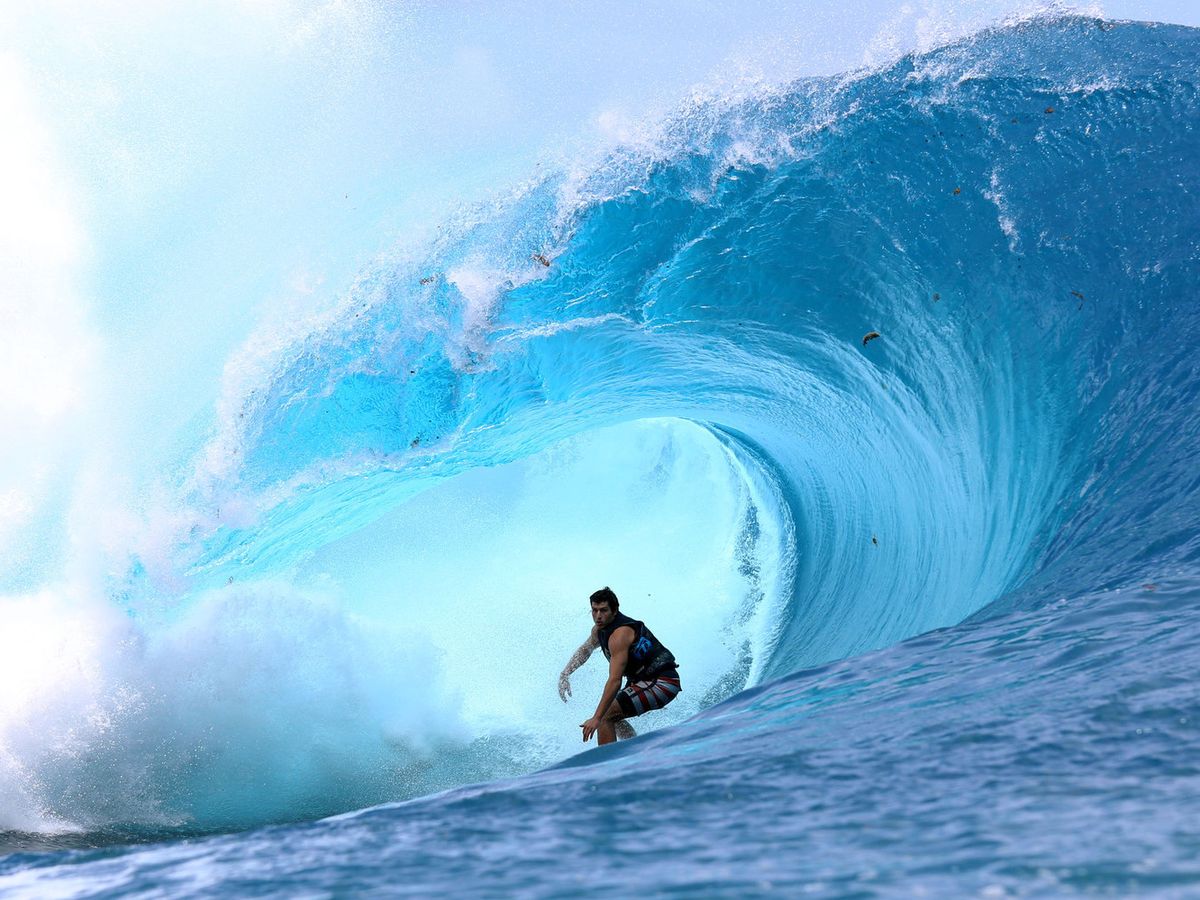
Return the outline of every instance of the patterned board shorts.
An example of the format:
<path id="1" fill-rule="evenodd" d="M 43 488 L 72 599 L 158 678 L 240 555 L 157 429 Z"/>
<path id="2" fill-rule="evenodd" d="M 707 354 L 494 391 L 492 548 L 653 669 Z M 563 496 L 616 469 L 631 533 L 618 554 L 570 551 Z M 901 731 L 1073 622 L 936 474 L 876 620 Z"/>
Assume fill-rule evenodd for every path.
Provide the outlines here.
<path id="1" fill-rule="evenodd" d="M 620 708 L 627 718 L 637 716 L 648 711 L 664 707 L 676 697 L 681 689 L 680 681 L 677 675 L 673 677 L 659 676 L 649 680 L 629 683 L 616 695 Z"/>

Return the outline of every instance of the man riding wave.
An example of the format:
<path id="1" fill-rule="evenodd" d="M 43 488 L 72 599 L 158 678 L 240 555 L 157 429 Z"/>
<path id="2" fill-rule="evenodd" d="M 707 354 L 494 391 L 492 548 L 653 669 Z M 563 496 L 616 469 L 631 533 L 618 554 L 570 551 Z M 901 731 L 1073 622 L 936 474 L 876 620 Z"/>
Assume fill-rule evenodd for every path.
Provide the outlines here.
<path id="1" fill-rule="evenodd" d="M 571 695 L 569 676 L 589 659 L 598 646 L 609 661 L 609 675 L 594 715 L 581 725 L 584 743 L 595 733 L 600 745 L 635 736 L 633 728 L 626 720 L 669 704 L 681 690 L 676 659 L 643 623 L 619 612 L 619 600 L 611 588 L 605 587 L 590 595 L 591 612 L 595 624 L 588 638 L 573 654 L 560 676 L 558 690 L 564 703 Z M 626 683 L 621 689 L 622 676 Z"/>

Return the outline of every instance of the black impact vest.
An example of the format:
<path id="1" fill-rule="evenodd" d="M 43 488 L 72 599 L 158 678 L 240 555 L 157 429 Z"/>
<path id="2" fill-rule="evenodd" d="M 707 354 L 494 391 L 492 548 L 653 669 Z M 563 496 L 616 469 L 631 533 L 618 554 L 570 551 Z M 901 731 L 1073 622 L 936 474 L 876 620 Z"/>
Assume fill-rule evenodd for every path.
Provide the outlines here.
<path id="1" fill-rule="evenodd" d="M 635 636 L 633 642 L 630 646 L 624 676 L 630 682 L 646 680 L 677 669 L 677 663 L 673 655 L 653 634 L 643 623 L 618 612 L 609 624 L 597 632 L 600 647 L 606 659 L 611 659 L 611 654 L 608 646 L 610 637 L 617 628 L 627 626 L 632 628 Z"/>

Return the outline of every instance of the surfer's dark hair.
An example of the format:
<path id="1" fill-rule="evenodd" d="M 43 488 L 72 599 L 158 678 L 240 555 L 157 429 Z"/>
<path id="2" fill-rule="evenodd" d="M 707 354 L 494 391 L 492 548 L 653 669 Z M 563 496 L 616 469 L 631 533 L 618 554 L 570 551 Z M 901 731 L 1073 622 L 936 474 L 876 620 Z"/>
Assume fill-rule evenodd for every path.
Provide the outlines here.
<path id="1" fill-rule="evenodd" d="M 605 586 L 590 595 L 590 603 L 595 604 L 607 603 L 613 612 L 619 611 L 619 601 L 617 596 L 609 587 Z"/>

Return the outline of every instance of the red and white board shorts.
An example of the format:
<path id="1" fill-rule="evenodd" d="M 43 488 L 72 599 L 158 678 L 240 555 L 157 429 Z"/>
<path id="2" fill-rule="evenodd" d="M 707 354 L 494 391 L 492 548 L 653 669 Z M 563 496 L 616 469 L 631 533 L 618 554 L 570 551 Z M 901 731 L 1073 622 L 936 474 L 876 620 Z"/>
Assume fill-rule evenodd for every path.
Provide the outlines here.
<path id="1" fill-rule="evenodd" d="M 629 683 L 616 695 L 620 708 L 627 718 L 640 715 L 648 711 L 664 707 L 676 697 L 682 688 L 677 674 L 672 677 L 661 676 L 648 680 Z"/>

